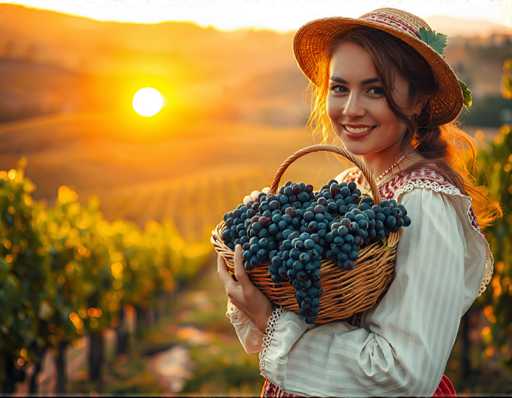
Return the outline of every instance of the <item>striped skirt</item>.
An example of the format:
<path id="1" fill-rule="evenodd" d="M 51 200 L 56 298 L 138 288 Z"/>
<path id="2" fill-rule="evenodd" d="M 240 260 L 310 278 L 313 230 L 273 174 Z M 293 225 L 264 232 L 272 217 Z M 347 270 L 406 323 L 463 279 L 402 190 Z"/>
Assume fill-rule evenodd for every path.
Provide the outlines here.
<path id="1" fill-rule="evenodd" d="M 295 395 L 284 391 L 266 379 L 264 379 L 264 383 L 261 390 L 260 398 L 274 397 L 278 398 L 287 398 L 300 397 L 299 395 Z M 434 393 L 433 397 L 457 397 L 456 392 L 452 382 L 446 375 L 443 375 L 439 385 Z"/>

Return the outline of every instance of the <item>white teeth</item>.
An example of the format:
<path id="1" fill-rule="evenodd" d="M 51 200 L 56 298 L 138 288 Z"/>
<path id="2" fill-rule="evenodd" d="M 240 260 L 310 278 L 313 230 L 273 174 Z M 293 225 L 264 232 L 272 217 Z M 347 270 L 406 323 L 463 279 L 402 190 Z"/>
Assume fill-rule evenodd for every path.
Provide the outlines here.
<path id="1" fill-rule="evenodd" d="M 372 129 L 372 127 L 364 127 L 360 128 L 350 127 L 346 125 L 343 127 L 348 131 L 352 133 L 358 134 L 365 133 Z"/>

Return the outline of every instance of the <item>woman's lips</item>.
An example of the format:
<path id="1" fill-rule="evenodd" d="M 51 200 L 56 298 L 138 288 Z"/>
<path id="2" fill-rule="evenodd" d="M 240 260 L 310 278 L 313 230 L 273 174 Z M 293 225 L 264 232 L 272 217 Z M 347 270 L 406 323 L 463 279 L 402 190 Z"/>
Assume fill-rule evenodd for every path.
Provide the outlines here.
<path id="1" fill-rule="evenodd" d="M 352 139 L 361 139 L 365 137 L 373 131 L 373 130 L 376 126 L 365 128 L 367 129 L 359 128 L 352 128 L 348 126 L 342 124 L 343 130 L 348 137 Z"/>

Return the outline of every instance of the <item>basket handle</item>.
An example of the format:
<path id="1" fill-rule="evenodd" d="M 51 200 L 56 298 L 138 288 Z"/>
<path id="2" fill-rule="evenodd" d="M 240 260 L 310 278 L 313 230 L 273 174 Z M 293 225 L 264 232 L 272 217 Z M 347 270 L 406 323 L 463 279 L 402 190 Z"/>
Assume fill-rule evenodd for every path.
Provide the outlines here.
<path id="1" fill-rule="evenodd" d="M 277 171 L 275 176 L 271 185 L 271 193 L 276 194 L 281 177 L 289 166 L 297 159 L 307 154 L 320 151 L 324 151 L 333 152 L 344 157 L 351 162 L 362 171 L 363 174 L 370 187 L 375 205 L 381 201 L 378 189 L 373 177 L 372 173 L 364 163 L 345 149 L 333 145 L 319 144 L 302 148 L 291 155 L 282 163 Z"/>

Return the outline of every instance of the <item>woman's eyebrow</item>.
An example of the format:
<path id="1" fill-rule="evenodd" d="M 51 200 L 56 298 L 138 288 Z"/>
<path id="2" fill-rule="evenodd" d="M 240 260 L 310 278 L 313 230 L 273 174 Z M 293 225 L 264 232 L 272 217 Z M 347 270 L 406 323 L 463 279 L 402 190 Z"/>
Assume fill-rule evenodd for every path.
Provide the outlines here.
<path id="1" fill-rule="evenodd" d="M 376 77 L 371 77 L 373 78 L 366 79 L 360 82 L 364 85 L 374 83 L 381 82 L 380 78 Z M 348 82 L 342 78 L 334 76 L 333 76 L 329 78 L 332 81 L 344 84 L 348 84 Z"/>

